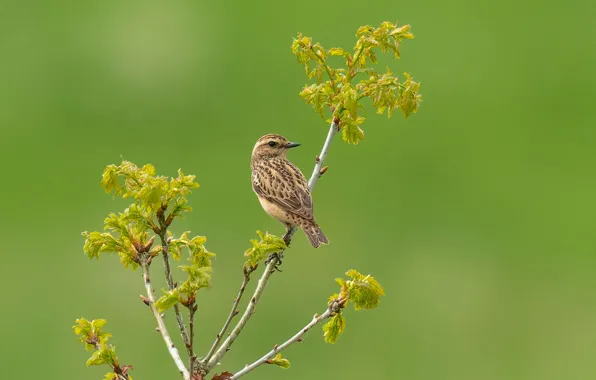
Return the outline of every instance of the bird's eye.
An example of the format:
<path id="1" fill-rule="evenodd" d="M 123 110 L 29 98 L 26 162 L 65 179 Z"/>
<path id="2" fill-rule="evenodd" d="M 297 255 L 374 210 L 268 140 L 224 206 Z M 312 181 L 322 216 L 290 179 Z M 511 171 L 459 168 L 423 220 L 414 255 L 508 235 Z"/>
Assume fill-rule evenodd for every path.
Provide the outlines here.
<path id="1" fill-rule="evenodd" d="M 267 144 L 271 147 L 275 147 L 276 146 L 276 142 L 275 141 L 271 141 Z"/>

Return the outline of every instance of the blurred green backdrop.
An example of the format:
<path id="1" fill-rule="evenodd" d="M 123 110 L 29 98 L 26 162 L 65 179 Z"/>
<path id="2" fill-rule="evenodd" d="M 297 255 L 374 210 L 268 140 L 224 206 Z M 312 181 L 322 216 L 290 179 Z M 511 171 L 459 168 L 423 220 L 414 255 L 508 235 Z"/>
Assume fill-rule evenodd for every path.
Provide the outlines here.
<path id="1" fill-rule="evenodd" d="M 202 187 L 189 198 L 195 210 L 173 229 L 207 235 L 209 249 L 217 253 L 213 289 L 201 295 L 197 345 L 205 352 L 228 312 L 240 282 L 242 255 L 257 228 L 281 234 L 281 227 L 263 212 L 250 187 L 249 157 L 254 141 L 264 133 L 280 133 L 304 144 L 290 158 L 309 174 L 328 127 L 297 95 L 307 78 L 289 51 L 292 37 L 300 31 L 327 46 L 353 46 L 356 27 L 388 20 L 411 24 L 417 39 L 403 43 L 402 60 L 391 65 L 395 72 L 408 71 L 422 82 L 423 103 L 419 113 L 406 121 L 398 115 L 389 120 L 369 112 L 365 139 L 358 147 L 335 141 L 328 162 L 330 169 L 315 192 L 316 215 L 332 244 L 314 251 L 300 233 L 286 257 L 283 273 L 275 275 L 253 319 L 224 362 L 222 369 L 239 370 L 320 313 L 336 286 L 333 279 L 352 267 L 375 275 L 387 290 L 380 308 L 372 312 L 347 312 L 347 330 L 335 346 L 325 344 L 318 329 L 309 333 L 306 341 L 285 351 L 293 366 L 289 371 L 265 366 L 249 376 L 262 379 L 406 379 L 410 380 L 593 379 L 596 375 L 596 264 L 594 230 L 596 203 L 595 151 L 596 35 L 593 31 L 594 4 L 576 1 L 322 1 L 283 2 L 127 1 L 3 1 L 0 6 L 0 128 L 2 262 L 0 268 L 3 296 L 0 318 L 2 378 L 101 379 L 106 368 L 85 368 L 86 354 L 71 330 L 75 317 L 106 318 L 122 361 L 134 365 L 134 379 L 177 379 L 177 372 L 154 328 L 154 318 L 137 298 L 143 291 L 140 273 L 125 270 L 114 256 L 91 262 L 83 255 L 81 231 L 99 229 L 108 212 L 121 210 L 126 204 L 104 194 L 98 183 L 104 166 L 124 158 L 140 164 L 152 162 L 161 174 L 174 175 L 177 168 L 196 175 Z"/>

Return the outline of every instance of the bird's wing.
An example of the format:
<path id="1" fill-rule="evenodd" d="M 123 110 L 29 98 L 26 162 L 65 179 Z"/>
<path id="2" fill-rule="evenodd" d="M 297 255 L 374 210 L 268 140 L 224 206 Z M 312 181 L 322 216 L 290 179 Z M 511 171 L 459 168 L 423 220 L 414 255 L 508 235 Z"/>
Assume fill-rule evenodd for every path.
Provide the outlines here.
<path id="1" fill-rule="evenodd" d="M 304 175 L 292 164 L 286 161 L 285 165 L 279 165 L 258 166 L 254 168 L 252 177 L 253 189 L 258 195 L 278 205 L 287 211 L 311 221 L 313 220 L 313 207 L 310 189 Z"/>

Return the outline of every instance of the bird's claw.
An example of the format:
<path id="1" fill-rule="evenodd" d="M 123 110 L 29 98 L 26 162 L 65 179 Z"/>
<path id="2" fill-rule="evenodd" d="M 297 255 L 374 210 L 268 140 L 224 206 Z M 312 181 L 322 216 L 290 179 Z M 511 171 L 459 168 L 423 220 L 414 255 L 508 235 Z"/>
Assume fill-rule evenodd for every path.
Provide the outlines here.
<path id="1" fill-rule="evenodd" d="M 277 261 L 275 265 L 274 266 L 274 270 L 278 271 L 279 272 L 283 272 L 278 268 L 281 266 L 283 257 L 283 252 L 280 252 L 276 253 L 272 253 L 265 262 L 266 265 L 268 265 L 272 260 L 277 259 Z"/>

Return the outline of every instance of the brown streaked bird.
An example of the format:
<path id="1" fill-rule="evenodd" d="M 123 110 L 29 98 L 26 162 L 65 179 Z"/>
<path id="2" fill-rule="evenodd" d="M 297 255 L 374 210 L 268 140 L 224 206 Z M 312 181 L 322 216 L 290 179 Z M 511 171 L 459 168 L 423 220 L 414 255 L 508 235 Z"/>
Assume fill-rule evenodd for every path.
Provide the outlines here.
<path id="1" fill-rule="evenodd" d="M 253 149 L 251 158 L 252 180 L 252 186 L 264 210 L 271 216 L 285 225 L 288 233 L 295 225 L 301 227 L 312 246 L 316 248 L 321 244 L 327 244 L 328 240 L 314 219 L 311 192 L 306 179 L 299 169 L 286 158 L 288 149 L 296 147 L 301 144 L 288 141 L 285 137 L 275 134 L 267 134 L 258 139 Z"/>

